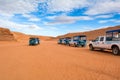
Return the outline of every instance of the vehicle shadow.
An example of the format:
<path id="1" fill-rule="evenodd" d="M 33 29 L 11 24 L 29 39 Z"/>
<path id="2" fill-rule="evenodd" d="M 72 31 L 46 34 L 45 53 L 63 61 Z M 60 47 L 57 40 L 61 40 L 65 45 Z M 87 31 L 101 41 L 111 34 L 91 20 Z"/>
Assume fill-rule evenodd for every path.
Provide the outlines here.
<path id="1" fill-rule="evenodd" d="M 95 49 L 97 50 L 93 50 L 100 53 L 101 54 L 109 55 L 120 56 L 120 54 L 116 55 L 113 54 L 111 50 L 103 50 Z"/>

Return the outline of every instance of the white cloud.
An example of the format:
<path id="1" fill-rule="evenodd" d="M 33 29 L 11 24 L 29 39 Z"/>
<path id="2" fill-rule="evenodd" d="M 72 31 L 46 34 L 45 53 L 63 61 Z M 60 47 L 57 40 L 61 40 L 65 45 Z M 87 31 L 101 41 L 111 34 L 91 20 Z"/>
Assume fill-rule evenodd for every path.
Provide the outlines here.
<path id="1" fill-rule="evenodd" d="M 48 13 L 49 12 L 57 12 L 61 11 L 64 12 L 68 12 L 72 11 L 76 8 L 80 9 L 84 8 L 88 8 L 88 9 L 85 13 L 85 14 L 90 15 L 94 15 L 103 14 L 117 12 L 115 13 L 120 13 L 120 0 L 92 0 L 94 1 L 86 0 L 0 0 L 0 12 L 2 15 L 11 16 L 15 14 L 23 14 L 32 12 L 37 11 L 38 3 L 42 3 L 46 2 L 47 4 L 48 5 L 39 6 L 44 8 L 42 9 L 46 9 L 47 6 Z"/>
<path id="2" fill-rule="evenodd" d="M 42 30 L 42 28 L 34 24 L 33 25 L 29 25 L 29 28 L 33 29 Z"/>
<path id="3" fill-rule="evenodd" d="M 45 18 L 52 20 L 53 20 L 58 16 L 48 16 Z"/>
<path id="4" fill-rule="evenodd" d="M 41 19 L 33 15 L 27 14 L 25 14 L 21 15 L 26 18 L 28 18 L 28 21 L 35 21 L 33 22 L 41 21 Z"/>
<path id="5" fill-rule="evenodd" d="M 99 15 L 94 18 L 110 18 L 114 16 L 112 15 Z"/>
<path id="6" fill-rule="evenodd" d="M 111 19 L 107 20 L 100 20 L 99 23 L 108 23 L 109 22 L 120 23 L 120 20 L 114 19 Z"/>
<path id="7" fill-rule="evenodd" d="M 49 35 L 56 35 L 55 33 L 57 32 L 58 28 L 57 28 L 52 25 L 58 25 L 62 26 L 59 24 L 67 24 L 76 23 L 77 21 L 94 20 L 92 19 L 103 18 L 111 18 L 115 15 L 114 14 L 110 14 L 110 16 L 109 13 L 116 13 L 120 14 L 120 0 L 0 0 L 0 26 L 19 31 L 33 33 L 34 30 L 34 33 L 39 33 Z M 42 27 L 37 26 L 37 24 L 35 24 L 35 21 L 43 21 L 40 19 L 46 20 L 42 17 L 41 19 L 36 16 L 29 13 L 33 12 L 37 12 L 38 3 L 46 3 L 42 6 L 38 6 L 41 7 L 46 10 L 40 10 L 44 12 L 45 11 L 49 13 L 54 15 L 54 12 L 58 12 L 60 11 L 64 12 L 64 15 L 50 16 L 44 18 L 50 19 L 48 21 L 48 22 L 42 22 L 46 25 L 45 26 L 41 28 Z M 28 19 L 28 21 L 24 23 L 27 23 L 25 24 L 21 24 L 10 21 L 11 19 L 12 21 L 14 17 L 10 17 L 9 20 L 7 16 L 14 16 L 14 14 L 20 14 L 24 17 Z M 67 16 L 67 14 L 75 9 L 83 9 L 81 8 L 86 8 L 84 13 L 80 13 L 83 14 L 89 15 L 87 16 Z M 120 20 L 112 19 L 108 19 L 110 20 L 100 20 L 99 23 L 104 23 L 111 22 L 120 23 Z M 93 28 L 84 27 L 83 30 L 91 29 Z M 51 25 L 54 27 L 44 27 L 47 25 Z M 1 18 L 1 15 L 5 17 L 3 18 Z M 32 21 L 34 22 L 29 23 L 27 22 Z M 61 32 L 62 31 L 58 32 L 61 33 Z M 42 14 L 44 14 L 43 12 Z M 47 14 L 46 12 L 45 14 Z M 105 14 L 109 14 L 107 15 Z M 6 19 L 7 17 L 7 21 Z M 78 29 L 77 27 L 76 29 Z M 40 29 L 40 33 L 39 31 Z"/>
<path id="8" fill-rule="evenodd" d="M 89 6 L 88 10 L 85 12 L 85 14 L 90 15 L 95 15 L 102 14 L 113 13 L 117 12 L 115 13 L 120 13 L 120 0 L 100 0 L 96 1 L 92 1 L 95 3 L 93 5 Z"/>
<path id="9" fill-rule="evenodd" d="M 80 9 L 84 8 L 88 8 L 88 9 L 85 13 L 85 14 L 90 15 L 94 15 L 103 14 L 117 12 L 115 13 L 120 13 L 120 0 L 92 0 L 94 1 L 86 0 L 0 0 L 0 11 L 1 15 L 10 16 L 14 15 L 15 14 L 24 14 L 32 12 L 37 11 L 38 3 L 47 3 L 47 5 L 39 6 L 43 8 L 43 9 L 47 9 L 48 12 L 60 12 L 58 11 L 66 12 L 70 12 L 77 8 Z M 36 19 L 33 20 L 37 21 Z"/>
<path id="10" fill-rule="evenodd" d="M 21 29 L 25 27 L 27 25 L 23 25 L 19 24 L 6 20 L 4 20 L 0 19 L 0 26 L 3 27 L 10 28 Z"/>
<path id="11" fill-rule="evenodd" d="M 42 28 L 34 24 L 21 24 L 13 22 L 8 20 L 4 20 L 0 19 L 0 26 L 3 27 L 11 29 L 20 30 L 18 31 L 22 30 L 26 30 L 24 29 L 31 30 L 42 30 Z"/>
<path id="12" fill-rule="evenodd" d="M 50 0 L 46 2 L 47 4 L 47 6 L 45 5 L 41 7 L 45 7 L 46 8 L 47 7 L 48 12 L 60 12 L 58 11 L 66 12 L 70 12 L 74 10 L 75 9 L 89 8 L 85 11 L 85 14 L 90 15 L 97 15 L 101 14 L 116 13 L 120 13 L 120 0 L 91 0 L 93 1 L 87 0 Z"/>
<path id="13" fill-rule="evenodd" d="M 61 31 L 58 30 L 58 28 L 51 26 L 45 27 L 47 26 L 42 27 L 38 26 L 35 24 L 21 24 L 17 23 L 7 20 L 0 19 L 0 27 L 7 28 L 13 31 L 21 32 L 26 34 L 39 35 L 52 36 L 56 36 L 61 34 Z"/>
<path id="14" fill-rule="evenodd" d="M 36 21 L 34 22 L 39 21 L 41 20 L 38 18 L 30 18 L 29 21 Z"/>
<path id="15" fill-rule="evenodd" d="M 48 3 L 48 9 L 50 12 L 54 12 L 61 11 L 65 12 L 73 10 L 75 8 L 82 8 L 88 5 L 89 4 L 87 0 L 50 0 Z"/>
<path id="16" fill-rule="evenodd" d="M 78 26 L 81 28 L 77 28 L 73 30 L 69 29 L 67 29 L 67 33 L 71 33 L 84 32 L 95 30 L 100 29 L 108 28 L 109 27 L 113 27 L 109 25 L 110 26 L 107 25 L 105 26 L 100 26 L 96 27 L 90 26 Z"/>
<path id="17" fill-rule="evenodd" d="M 94 19 L 88 16 L 81 16 L 75 17 L 63 15 L 61 16 L 57 16 L 49 17 L 47 18 L 53 20 L 50 22 L 45 22 L 45 25 L 51 25 L 64 24 L 69 24 L 74 23 L 79 20 L 92 20 Z"/>
<path id="18" fill-rule="evenodd" d="M 28 13 L 34 11 L 36 11 L 37 10 L 38 2 L 39 1 L 41 0 L 0 0 L 0 13 L 3 15 L 8 16 L 12 16 L 14 14 L 21 14 Z"/>

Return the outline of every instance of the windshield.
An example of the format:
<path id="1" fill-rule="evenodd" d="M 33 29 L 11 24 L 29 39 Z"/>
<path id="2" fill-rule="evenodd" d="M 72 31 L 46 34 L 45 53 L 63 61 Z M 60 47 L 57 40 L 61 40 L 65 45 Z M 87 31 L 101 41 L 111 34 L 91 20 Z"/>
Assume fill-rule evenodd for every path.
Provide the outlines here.
<path id="1" fill-rule="evenodd" d="M 76 40 L 80 39 L 80 37 L 76 36 L 78 37 L 74 37 L 73 39 Z"/>
<path id="2" fill-rule="evenodd" d="M 86 40 L 86 37 L 81 37 L 81 40 Z"/>

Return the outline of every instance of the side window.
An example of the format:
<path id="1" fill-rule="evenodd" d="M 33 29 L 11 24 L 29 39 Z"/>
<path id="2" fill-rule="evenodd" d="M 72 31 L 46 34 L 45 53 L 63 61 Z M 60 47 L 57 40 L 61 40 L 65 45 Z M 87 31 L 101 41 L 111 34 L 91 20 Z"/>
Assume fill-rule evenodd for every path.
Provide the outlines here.
<path id="1" fill-rule="evenodd" d="M 120 39 L 120 33 L 119 31 L 118 36 Z"/>
<path id="2" fill-rule="evenodd" d="M 104 39 L 104 37 L 102 37 L 101 36 L 100 41 L 103 41 Z"/>
<path id="3" fill-rule="evenodd" d="M 86 40 L 86 37 L 81 37 L 81 40 Z"/>
<path id="4" fill-rule="evenodd" d="M 120 33 L 117 32 L 113 32 L 113 38 L 118 38 L 120 36 L 118 34 Z"/>
<path id="5" fill-rule="evenodd" d="M 119 41 L 120 39 L 120 32 L 114 32 L 112 41 Z"/>
<path id="6" fill-rule="evenodd" d="M 113 33 L 111 31 L 110 33 L 106 33 L 106 41 L 112 41 Z"/>
<path id="7" fill-rule="evenodd" d="M 99 37 L 98 37 L 94 40 L 97 41 L 99 40 Z"/>

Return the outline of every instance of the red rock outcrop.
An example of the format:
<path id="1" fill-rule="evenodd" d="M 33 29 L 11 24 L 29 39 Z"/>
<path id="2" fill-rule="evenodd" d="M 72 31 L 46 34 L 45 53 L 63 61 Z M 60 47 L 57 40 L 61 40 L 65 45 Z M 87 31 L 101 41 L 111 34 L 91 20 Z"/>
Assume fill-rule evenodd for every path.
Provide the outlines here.
<path id="1" fill-rule="evenodd" d="M 0 41 L 11 41 L 15 40 L 14 36 L 9 29 L 5 28 L 0 28 Z"/>

